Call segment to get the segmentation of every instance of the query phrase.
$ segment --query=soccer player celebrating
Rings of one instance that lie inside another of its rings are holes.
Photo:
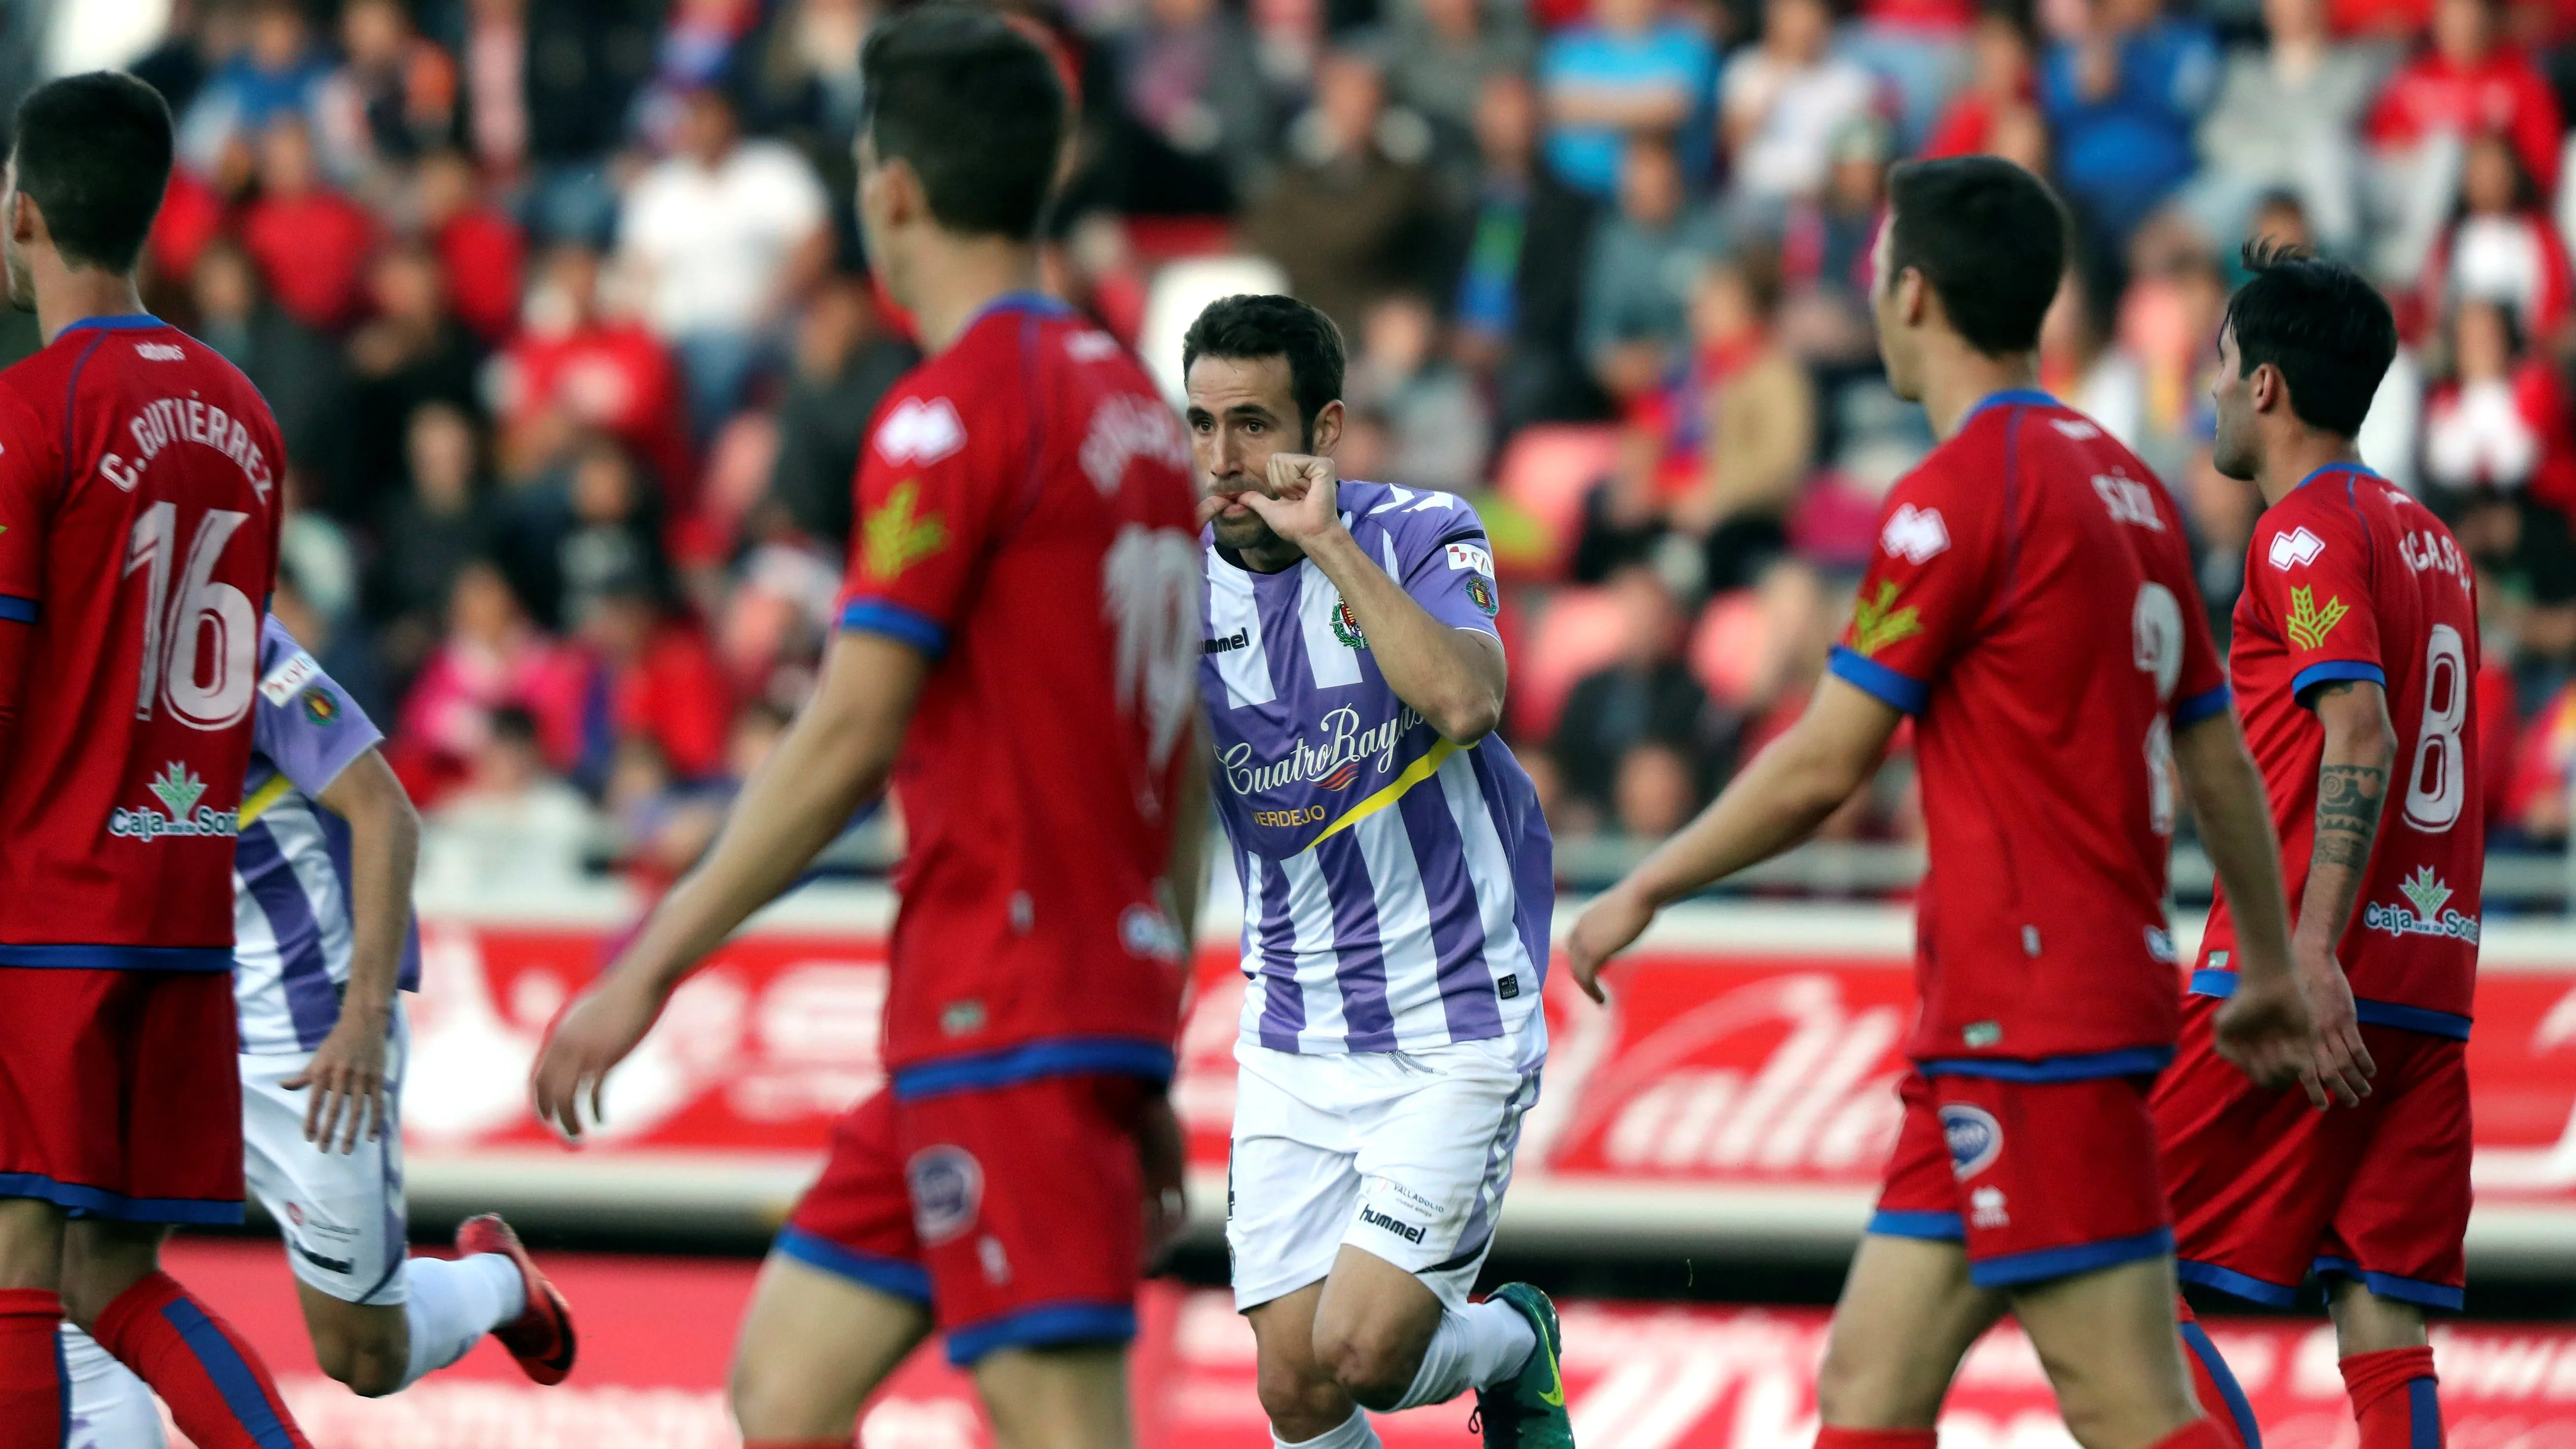
[[[141,309],[133,272],[166,184],[173,150],[170,117],[158,93],[131,77],[96,72],[47,83],[20,105],[0,208],[0,246],[11,304],[35,311],[45,347],[0,375],[0,1003],[0,1449],[54,1449],[66,1431],[57,1331],[65,1312],[156,1390],[199,1449],[272,1449],[304,1443],[253,1350],[157,1266],[167,1224],[239,1221],[243,1196],[243,1137],[232,984],[234,835],[252,740],[261,608],[275,575],[284,452],[267,406],[229,362]]]
[[[1188,421],[1205,501],[1207,616],[1201,679],[1215,757],[1213,794],[1244,884],[1243,1002],[1228,1230],[1236,1301],[1257,1334],[1260,1396],[1280,1445],[1354,1449],[1378,1444],[1366,1412],[1434,1404],[1475,1389],[1488,1445],[1571,1449],[1554,1308],[1536,1288],[1510,1284],[1480,1304],[1465,1301],[1488,1250],[1523,1116],[1536,1100],[1546,1047],[1542,994],[1552,900],[1551,842],[1530,780],[1498,737],[1506,677],[1489,543],[1475,511],[1455,496],[1339,479],[1331,456],[1342,426],[1343,343],[1322,312],[1282,296],[1233,296],[1208,307],[1184,337]]]
[[[251,765],[240,813],[235,872],[235,968],[247,1183],[280,1227],[317,1358],[326,1373],[365,1397],[391,1393],[460,1358],[487,1333],[495,1333],[537,1382],[560,1383],[571,1367],[575,1341],[566,1307],[497,1215],[472,1218],[460,1232],[458,1260],[407,1256],[398,1111],[409,1035],[397,993],[419,985],[410,900],[418,821],[367,716],[273,618],[262,634]],[[161,1449],[159,1418],[142,1383],[75,1329],[64,1331],[74,1417],[88,1427],[90,1449]]]
[[[1932,866],[1921,892],[1916,1023],[1899,1143],[1835,1317],[1819,1379],[1820,1449],[1930,1449],[1945,1387],[1972,1340],[2009,1310],[2032,1338],[2074,1437],[2087,1449],[2218,1448],[2233,1437],[2198,1410],[2177,1329],[2169,1215],[2146,1101],[2174,1044],[2180,1000],[2163,906],[2177,772],[2238,912],[2242,988],[2212,1024],[2218,1048],[2269,1084],[2287,1084],[2310,1062],[2315,1037],[2290,968],[2274,841],[2195,591],[2178,511],[2152,474],[2097,426],[2032,388],[2035,342],[2062,268],[2065,218],[2045,186],[2009,162],[1973,157],[1901,166],[1892,177],[1892,215],[1875,244],[1874,309],[1891,386],[1924,405],[1940,445],[1891,490],[1851,623],[1805,716],[1742,771],[1709,809],[1584,912],[1569,937],[1570,969],[1597,998],[1600,965],[1639,936],[1660,906],[1796,843],[1865,782],[1901,719],[1913,716]]]
[[[743,794],[710,856],[667,896],[613,968],[562,1017],[533,1074],[538,1111],[576,1134],[606,1070],[636,1045],[679,980],[751,912],[780,893],[893,775],[909,833],[885,1016],[889,1086],[838,1124],[828,1165],[772,1249],[740,1339],[732,1398],[748,1446],[849,1445],[860,1401],[937,1323],[953,1361],[971,1368],[1004,1446],[1116,1449],[1129,1441],[1124,1362],[1152,1209],[1168,1220],[1178,1202],[1179,1137],[1166,1097],[1199,873],[1206,783],[1195,767],[1198,571],[1186,437],[1140,366],[1107,335],[1033,292],[1036,231],[1065,132],[1065,95],[1047,55],[1006,21],[979,10],[932,4],[879,24],[864,49],[859,202],[870,253],[890,293],[912,312],[929,358],[887,395],[859,466],[859,518],[841,620],[814,696]]]
[[[2388,304],[2351,269],[2292,252],[2248,252],[2254,275],[2232,300],[2220,341],[2215,464],[2227,476],[2254,481],[2268,506],[2253,534],[2235,618],[2231,674],[2287,857],[2296,914],[2291,956],[2323,1037],[2314,1070],[2343,1104],[2323,1113],[2251,1087],[2215,1059],[2214,1037],[2247,959],[2247,915],[2230,883],[2213,904],[2184,1016],[2181,1057],[2154,1097],[2183,1279],[2279,1307],[2312,1271],[2325,1277],[2362,1449],[2427,1449],[2441,1433],[2423,1309],[2460,1307],[2470,1189],[2469,1105],[2464,1065],[2478,941],[2482,852],[2475,679],[2479,663],[2473,570],[2450,532],[2415,500],[2362,465],[2354,439],[2398,341]]]

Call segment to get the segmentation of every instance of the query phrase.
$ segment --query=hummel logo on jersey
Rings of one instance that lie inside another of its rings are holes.
[[[1882,532],[1880,543],[1887,552],[1919,566],[1947,549],[1951,544],[1944,520],[1937,508],[1921,508],[1908,502],[1900,506],[1889,518]]]
[[[2399,889],[2410,904],[2403,906],[2384,906],[2377,903],[2364,904],[2364,927],[2398,936],[2420,935],[2443,937],[2476,945],[2480,935],[2479,919],[2446,907],[2454,892],[2427,864],[2400,882]]]
[[[895,465],[927,465],[955,453],[965,443],[965,431],[953,405],[945,398],[924,399],[910,398],[898,404],[876,431],[875,448],[886,461]]]
[[[1865,594],[1855,601],[1852,633],[1854,650],[1865,657],[1874,656],[1880,649],[1921,632],[1918,610],[1913,605],[1891,608],[1900,588],[1895,582],[1881,581],[1875,599]]]
[[[1421,1244],[1427,1235],[1427,1229],[1378,1213],[1374,1207],[1363,1205],[1361,1219],[1364,1224],[1385,1229],[1415,1244]]]
[[[917,515],[919,488],[916,480],[906,480],[891,490],[884,504],[866,519],[864,526],[864,554],[867,573],[874,579],[887,582],[898,577],[913,564],[943,549],[948,539],[943,521],[934,515]]]
[[[238,833],[238,811],[217,811],[200,803],[207,787],[204,781],[181,762],[170,761],[159,776],[149,782],[147,787],[169,813],[147,807],[137,810],[113,809],[108,827],[112,836],[152,841],[163,837],[235,837]]]
[[[1250,646],[1249,627],[1245,626],[1226,636],[1203,640],[1203,654],[1211,655],[1244,649]]]
[[[2290,533],[2276,534],[2269,545],[2268,558],[2273,567],[2285,571],[2295,566],[2310,565],[2323,552],[2324,541],[2301,525]]]
[[[2311,589],[2294,587],[2291,591],[2292,610],[2286,625],[2286,630],[2292,642],[2303,651],[2320,648],[2326,638],[2350,610],[2337,596],[2331,596],[2321,610],[2315,603]]]

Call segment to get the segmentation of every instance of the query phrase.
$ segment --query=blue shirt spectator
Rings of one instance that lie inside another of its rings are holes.
[[[2212,32],[2199,20],[2162,16],[2157,0],[2093,0],[2090,34],[2052,45],[2041,72],[2041,103],[2056,134],[2060,180],[2101,238],[2115,240],[2125,236],[2195,170],[2194,121],[2215,95],[2219,55]]]
[[[1714,89],[1718,51],[1708,38],[1685,25],[1658,16],[1656,0],[1594,0],[1591,21],[1558,32],[1544,47],[1539,67],[1548,121],[1547,158],[1559,177],[1582,191],[1606,199],[1616,191],[1625,141],[1638,132],[1680,133],[1708,112]]]
[[[226,148],[235,140],[256,137],[279,115],[296,115],[314,121],[317,100],[333,69],[329,58],[313,41],[302,12],[289,0],[269,0],[253,12],[246,48],[222,65],[199,92],[182,121],[176,143],[180,159],[204,175],[216,172]]]

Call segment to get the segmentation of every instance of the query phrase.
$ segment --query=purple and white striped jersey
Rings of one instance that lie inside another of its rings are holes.
[[[1544,983],[1552,893],[1552,843],[1530,780],[1497,734],[1465,748],[1443,738],[1391,690],[1337,587],[1309,560],[1275,574],[1254,573],[1206,534],[1207,619],[1201,675],[1216,756],[1213,792],[1245,888],[1243,1042],[1306,1055],[1407,1050],[1535,1032],[1527,1056],[1544,1050],[1543,1017],[1533,1022]],[[1494,635],[1495,583],[1488,541],[1475,511],[1455,495],[1345,480],[1338,503],[1355,540],[1438,621]]]
[[[348,826],[314,801],[348,765],[383,739],[368,717],[274,618],[264,621],[254,710],[254,742],[243,799],[233,878],[235,898],[235,986],[243,1053],[291,1053],[316,1049],[338,1020],[342,990],[349,979],[353,936]],[[407,943],[400,982],[403,989],[418,989],[417,931]]]

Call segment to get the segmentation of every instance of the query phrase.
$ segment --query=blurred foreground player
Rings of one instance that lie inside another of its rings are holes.
[[[2149,1085],[2173,1054],[2180,997],[2164,907],[2176,768],[2239,913],[2243,989],[2214,1023],[2221,1049],[2266,1082],[2287,1084],[2310,1062],[2315,1037],[2289,967],[2274,841],[2195,588],[2177,509],[2150,471],[2094,424],[2032,388],[2034,346],[2063,265],[2064,215],[2042,183],[2008,162],[1974,157],[1899,167],[1875,258],[1875,313],[1891,386],[1923,404],[1941,444],[1891,491],[1852,622],[1806,715],[1741,773],[1712,807],[1582,915],[1570,937],[1571,968],[1589,989],[1603,960],[1635,940],[1660,906],[1796,843],[1866,781],[1902,718],[1913,716],[1932,867],[1922,887],[1916,1023],[1902,1126],[1878,1209],[1853,1263],[1819,1375],[1820,1449],[1930,1449],[1944,1391],[1973,1340],[2009,1311],[2033,1340],[2074,1438],[2087,1449],[2220,1449],[2235,1436],[2201,1414],[2177,1329],[2170,1221],[2148,1106]]]
[[[1343,424],[1344,346],[1324,313],[1286,296],[1232,296],[1208,307],[1184,338],[1188,422],[1205,497],[1207,618],[1201,679],[1217,767],[1214,794],[1245,885],[1244,974],[1227,1232],[1236,1301],[1257,1336],[1260,1396],[1277,1444],[1304,1449],[1370,1449],[1379,1442],[1365,1410],[1403,1410],[1477,1393],[1477,1419],[1492,1449],[1571,1449],[1554,1306],[1536,1287],[1509,1283],[1479,1304],[1466,1301],[1492,1242],[1524,1115],[1536,1104],[1548,1042],[1542,1000],[1553,889],[1551,838],[1528,776],[1498,736],[1507,680],[1490,543],[1476,511],[1458,496],[1340,478],[1332,456]]]
[[[0,1449],[52,1449],[64,1439],[67,1412],[56,1331],[66,1313],[154,1388],[199,1449],[272,1449],[305,1444],[253,1350],[157,1266],[167,1224],[239,1222],[243,1209],[243,1136],[232,981],[234,836],[252,737],[261,612],[274,578],[285,458],[271,414],[247,380],[220,356],[141,310],[133,270],[169,175],[172,124],[159,94],[130,77],[96,72],[48,83],[21,104],[0,212],[0,243],[12,305],[35,311],[46,347],[0,375],[0,1195]]]
[[[872,259],[931,354],[882,404],[860,465],[857,533],[840,621],[816,694],[750,784],[707,860],[671,892],[612,971],[561,1020],[534,1073],[539,1112],[577,1132],[580,1101],[644,1034],[675,984],[753,910],[780,894],[893,774],[909,832],[886,1013],[888,1086],[837,1126],[830,1162],[773,1247],[744,1326],[733,1377],[734,1407],[749,1449],[849,1444],[860,1402],[935,1325],[973,1376],[1009,1449],[1119,1449],[1130,1441],[1124,1361],[1144,1255],[1179,1207],[1179,1139],[1167,1098],[1205,823],[1195,739],[1199,559],[1186,437],[1147,376],[1111,337],[1028,289],[1037,271],[1033,238],[1064,135],[1064,96],[1049,59],[1010,25],[979,10],[933,4],[880,24],[866,45],[859,202]]]
[[[235,979],[248,1186],[279,1227],[317,1360],[326,1373],[363,1397],[393,1393],[460,1358],[487,1333],[496,1333],[533,1380],[559,1383],[572,1366],[575,1343],[566,1307],[497,1215],[471,1219],[460,1233],[458,1259],[408,1256],[399,1115],[410,1036],[399,992],[418,988],[418,956],[410,903],[419,823],[369,718],[273,617],[263,627],[251,765],[240,817],[235,872]],[[71,1378],[76,1449],[161,1449],[160,1418],[141,1382],[75,1328],[65,1327],[65,1363]]]
[[[2230,667],[2251,748],[2265,775],[2296,911],[2291,957],[2323,1037],[2315,1070],[2341,1100],[2324,1113],[2252,1087],[2215,1058],[2211,1035],[2243,960],[2241,913],[2224,887],[2213,904],[2185,1012],[2182,1053],[2153,1102],[2176,1219],[2180,1277],[2269,1305],[2287,1306],[2310,1273],[2325,1279],[2362,1449],[2434,1449],[2442,1432],[2423,1310],[2460,1308],[2470,1193],[2470,1109],[2464,1062],[2475,978],[2483,856],[2475,685],[2480,653],[2472,567],[2449,531],[2416,500],[2363,466],[2355,438],[2397,344],[2389,305],[2351,269],[2303,256],[2254,253],[2220,339],[2215,466],[2259,486],[2267,506],[2251,539]]]

